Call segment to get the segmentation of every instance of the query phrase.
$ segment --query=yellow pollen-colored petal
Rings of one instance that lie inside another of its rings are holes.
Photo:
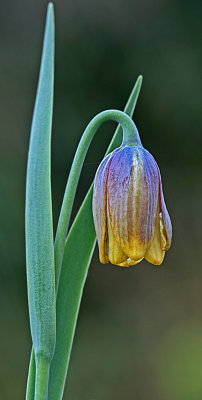
[[[162,248],[162,241],[164,244],[164,239],[161,227],[161,219],[160,214],[158,209],[157,219],[156,220],[156,225],[153,239],[151,245],[147,251],[145,255],[145,259],[150,263],[156,265],[160,265],[163,261],[165,253],[165,252]]]
[[[109,247],[108,236],[106,232],[106,235],[102,237],[102,242],[99,246],[99,258],[101,263],[104,264],[108,263],[109,259],[108,254],[108,245]]]
[[[133,260],[130,258],[127,259],[127,260],[122,263],[121,263],[117,265],[124,267],[129,266],[133,266],[137,264],[142,261],[143,258],[142,258],[138,260]]]
[[[109,218],[108,216],[107,219],[108,232],[109,244],[109,261],[113,264],[118,265],[123,262],[127,260],[128,256],[124,253],[118,244],[115,238],[111,229]]]

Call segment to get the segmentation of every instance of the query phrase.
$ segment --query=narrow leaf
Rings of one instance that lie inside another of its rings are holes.
[[[50,171],[50,153],[53,99],[54,65],[54,16],[52,3],[48,7],[39,79],[32,124],[28,159],[26,193],[26,249],[27,271],[28,298],[32,338],[36,358],[38,354],[50,361],[54,352],[55,342],[56,319],[55,292],[54,250],[53,239],[52,208],[51,194]]]

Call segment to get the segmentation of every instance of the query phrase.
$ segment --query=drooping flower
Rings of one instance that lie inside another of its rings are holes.
[[[169,249],[171,243],[172,229],[170,218],[165,204],[162,187],[160,172],[157,164],[152,155],[140,145],[124,145],[120,148],[115,150],[103,159],[97,171],[95,178],[93,200],[93,213],[96,233],[98,240],[100,262],[105,264],[109,261],[113,264],[121,266],[128,266],[137,264],[144,258],[149,262],[156,265],[160,265],[164,259],[165,251]]]

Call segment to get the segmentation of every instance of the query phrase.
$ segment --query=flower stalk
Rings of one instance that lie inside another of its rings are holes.
[[[124,142],[129,143],[137,144],[141,145],[139,134],[135,125],[131,118],[123,112],[118,110],[106,110],[96,115],[90,122],[86,128],[82,136],[76,151],[66,187],[57,230],[55,241],[55,255],[56,277],[56,282],[59,282],[60,271],[64,250],[65,242],[75,194],[83,164],[85,157],[91,142],[95,134],[103,123],[109,121],[115,121],[121,125],[123,132],[123,138]]]
[[[49,374],[50,366],[50,362],[43,357],[39,357],[37,358],[36,369],[36,378],[35,395],[35,399],[38,400],[43,400],[47,399],[48,393]]]

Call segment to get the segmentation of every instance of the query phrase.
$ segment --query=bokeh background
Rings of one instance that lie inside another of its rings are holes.
[[[201,203],[202,199],[201,114],[201,20],[202,14],[201,1],[175,0],[85,0],[55,1],[56,25],[56,67],[52,154],[52,180],[54,220],[56,226],[66,181],[75,150],[85,126],[96,113],[108,108],[123,109],[138,74],[143,74],[144,80],[134,119],[139,129],[143,144],[155,157],[161,169],[165,197],[173,224],[173,244],[161,267],[154,267],[144,261],[137,266],[125,269],[99,263],[97,249],[93,258],[84,292],[75,339],[64,399],[75,400],[146,400],[199,400],[202,396],[202,310]],[[0,239],[0,398],[6,400],[24,398],[29,357],[31,345],[27,304],[25,265],[24,210],[26,164],[31,120],[37,82],[47,1],[26,0],[0,0]],[[107,123],[93,141],[84,166],[76,198],[74,213],[78,210],[113,133],[116,124]]]

